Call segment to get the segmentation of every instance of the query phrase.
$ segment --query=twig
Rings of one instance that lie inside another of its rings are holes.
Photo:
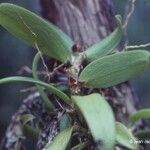
[[[61,68],[66,64],[60,64],[59,66],[55,67],[51,73],[50,72],[50,77],[51,77]]]
[[[126,16],[125,15],[125,19],[124,23],[123,28],[127,28],[129,20],[134,11],[135,7],[135,4],[136,0],[129,0],[129,4],[130,3],[132,4],[130,5]]]
[[[28,74],[32,74],[32,70],[27,66],[24,66],[20,68],[17,72],[17,74],[21,75],[22,74],[27,73]],[[45,71],[37,71],[37,74],[40,75],[47,75],[47,72]]]
[[[150,47],[150,43],[146,43],[148,44],[135,45],[131,46],[126,46],[125,50],[126,48],[126,50],[131,49],[144,48],[148,47],[149,45]]]
[[[36,91],[38,89],[34,86],[31,87],[23,89],[20,90],[21,93],[29,92]]]
[[[63,106],[61,104],[57,99],[56,97],[56,101],[62,110],[65,110]]]
[[[35,42],[35,46],[38,51],[42,61],[43,66],[44,66],[47,73],[48,81],[50,81],[50,75],[49,70],[46,64],[41,52],[38,46],[37,42]]]
[[[26,23],[23,19],[23,17],[19,14],[17,12],[17,14],[23,23],[31,33],[33,36],[34,37],[36,38],[37,36]]]
[[[123,26],[125,39],[126,39],[124,43],[124,48],[127,49],[125,48],[128,44],[127,32],[127,28],[129,21],[129,20],[131,17],[133,13],[135,8],[135,4],[136,0],[128,0],[126,11],[126,12],[125,18]]]
[[[20,68],[17,72],[17,74],[21,75],[22,74],[26,73],[31,74],[32,72],[32,71],[28,66],[24,66]]]

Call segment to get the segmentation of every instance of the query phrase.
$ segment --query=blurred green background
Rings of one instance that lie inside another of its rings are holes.
[[[17,71],[23,66],[27,66],[31,67],[32,59],[35,53],[35,51],[25,43],[17,38],[16,38],[10,34],[4,29],[0,27],[0,78],[12,75],[16,75]],[[136,4],[135,11],[130,20],[128,28],[128,36],[130,45],[147,43],[150,42],[150,0],[137,0]],[[12,84],[0,86],[0,137],[4,136],[4,129],[6,129],[11,117],[15,112],[21,103],[22,99],[27,95],[24,93],[19,93],[20,89],[23,89],[27,87],[27,85],[21,84]],[[142,107],[150,107],[150,101],[149,99],[150,95],[150,68],[148,71],[132,80],[132,84],[133,84],[139,98]],[[9,2],[17,4],[35,12],[39,14],[40,12],[40,8],[37,0],[20,0],[22,1],[16,0],[0,0],[0,2]],[[115,14],[120,14],[123,16],[126,6],[127,0],[113,0],[114,4]],[[150,47],[146,49],[150,49]]]

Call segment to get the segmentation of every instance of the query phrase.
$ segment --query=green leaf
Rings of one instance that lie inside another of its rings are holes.
[[[135,137],[132,135],[131,131],[122,124],[118,122],[116,122],[116,129],[117,133],[116,138],[117,143],[129,149],[134,150],[138,150],[139,148],[135,141],[136,141]]]
[[[25,82],[37,84],[44,87],[52,93],[56,95],[65,102],[69,104],[69,106],[71,102],[69,97],[64,93],[53,86],[44,82],[38,80],[34,80],[36,79],[25,77],[16,76],[12,77],[8,77],[1,79],[0,80],[0,84],[3,84],[17,82]]]
[[[59,29],[53,25],[54,24],[49,23],[40,17],[33,13],[21,7],[12,4],[6,3],[1,3],[0,6],[0,25],[7,29],[10,32],[24,40],[28,43],[32,45],[34,47],[36,47],[36,43],[37,44],[41,52],[55,58],[60,61],[65,62],[69,59],[70,55],[70,50],[73,44],[69,37]]]
[[[34,118],[35,120],[35,116],[34,116],[30,114],[25,114],[21,116],[21,120],[23,124],[24,125],[28,123],[28,122],[33,120]]]
[[[48,97],[45,93],[42,87],[38,85],[36,85],[38,90],[40,94],[40,95],[44,101],[45,103],[45,107],[48,109],[46,110],[52,111],[50,110],[54,110],[55,107],[54,106]],[[32,72],[34,79],[38,80],[39,78],[38,79],[37,69],[38,63],[40,59],[40,53],[37,53],[34,58],[32,66]]]
[[[90,86],[100,88],[105,88],[116,85],[120,83],[128,80],[142,72],[149,67],[150,61],[150,53],[146,51],[142,50],[133,50],[135,51],[121,52],[106,56],[95,61],[94,61],[84,68],[79,77],[79,81],[83,82],[86,86]]]
[[[113,150],[115,142],[115,125],[114,116],[111,108],[107,102],[101,95],[97,94],[90,94],[92,95],[84,96],[72,96],[72,99],[75,104],[79,110],[80,110],[84,117],[88,126],[95,141],[95,142],[99,143],[100,142],[102,144],[98,145],[100,150]]]
[[[150,118],[150,109],[144,109],[140,110],[136,112],[129,117],[129,122],[128,120],[129,126],[130,126],[134,125],[133,124],[141,119],[145,119]]]
[[[140,140],[149,140],[150,138],[150,130],[148,129],[144,130],[141,130],[136,132],[134,135],[136,137]]]
[[[70,140],[73,128],[67,128],[69,129],[64,129],[66,130],[62,131],[55,137],[53,142],[47,146],[47,150],[66,150],[66,148]]]
[[[110,53],[119,43],[122,37],[122,29],[121,16],[117,15],[116,17],[117,25],[118,27],[107,37],[100,42],[95,44],[90,47],[84,52],[86,59],[90,62],[102,57]]]
[[[25,126],[24,124],[22,131],[23,129],[23,133],[28,139],[33,140],[38,140],[39,134],[40,134],[40,130],[38,128],[34,128],[26,124]]]
[[[21,116],[21,120],[23,125],[22,127],[23,133],[26,137],[32,140],[35,139],[36,141],[39,135],[39,129],[31,127],[31,126],[27,124],[29,122],[35,119],[35,116],[34,116],[30,114],[25,114]]]
[[[70,115],[64,114],[60,119],[59,124],[59,128],[61,132],[63,130],[70,127],[71,125],[71,120],[69,116]]]

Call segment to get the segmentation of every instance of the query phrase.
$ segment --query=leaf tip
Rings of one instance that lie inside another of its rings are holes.
[[[116,21],[117,25],[117,26],[121,27],[122,25],[122,19],[121,14],[120,16],[119,14],[115,16]]]

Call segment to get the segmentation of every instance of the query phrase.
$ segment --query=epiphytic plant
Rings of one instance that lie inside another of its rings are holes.
[[[134,141],[139,137],[143,137],[149,132],[145,131],[141,131],[133,134],[130,130],[134,123],[140,119],[150,117],[150,110],[148,109],[140,111],[129,117],[129,125],[126,127],[119,122],[115,122],[114,114],[111,107],[102,95],[96,92],[98,88],[107,88],[128,80],[148,68],[150,64],[150,52],[143,50],[138,50],[115,52],[114,50],[119,43],[122,37],[122,23],[121,18],[118,14],[116,17],[117,27],[111,34],[99,43],[95,44],[83,51],[80,50],[66,34],[52,24],[48,22],[31,12],[25,9],[15,5],[6,3],[2,3],[0,6],[0,25],[16,36],[21,38],[38,50],[33,62],[32,70],[33,74],[33,78],[18,76],[0,79],[0,84],[15,82],[27,82],[35,84],[43,102],[42,107],[49,113],[57,114],[59,133],[49,140],[41,149],[54,150],[60,150],[71,149],[71,150],[92,148],[94,146],[101,150],[112,150],[116,145],[120,145],[129,149],[138,150],[140,146],[135,142],[130,141]],[[27,134],[35,135],[36,138],[41,132],[40,119],[33,114],[25,113],[21,116],[22,126],[22,132],[27,136]],[[46,82],[40,81],[38,73],[38,63],[42,57],[43,62],[43,54],[49,56],[57,61],[59,65],[52,67],[52,72],[48,73],[50,77],[50,80]]]

